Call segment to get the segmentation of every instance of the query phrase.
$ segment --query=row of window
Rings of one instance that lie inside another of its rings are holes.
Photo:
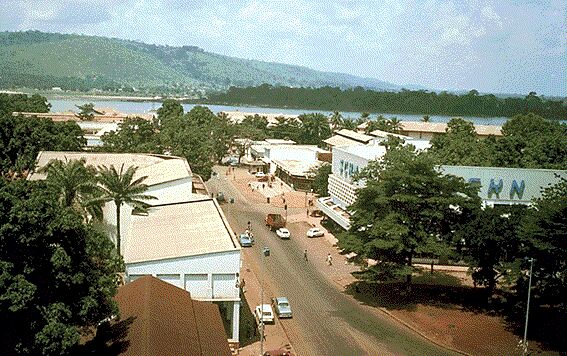
[[[352,204],[356,199],[356,195],[354,190],[351,185],[332,175],[329,178],[329,183],[328,188],[330,195],[334,196],[345,203],[347,206]]]
[[[355,174],[359,172],[359,167],[351,162],[348,162],[344,160],[340,160],[339,165],[339,169],[340,175],[346,178],[350,178]]]

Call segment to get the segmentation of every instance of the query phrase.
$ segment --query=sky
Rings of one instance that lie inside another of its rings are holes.
[[[477,90],[482,93],[509,93],[526,94],[533,91],[541,95],[567,96],[567,1],[563,0],[349,0],[91,0],[0,0],[0,31],[36,30],[113,37],[171,46],[191,45],[200,47],[207,51],[241,58],[300,65],[319,70],[345,73],[378,79],[401,85],[419,85],[431,90]]]

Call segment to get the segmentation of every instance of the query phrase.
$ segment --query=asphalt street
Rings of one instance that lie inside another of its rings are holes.
[[[307,229],[297,223],[289,226],[292,236],[291,240],[281,240],[264,225],[265,213],[283,213],[283,209],[279,209],[265,203],[257,204],[249,204],[245,198],[223,174],[207,182],[208,189],[214,193],[222,191],[227,198],[233,197],[236,202],[223,204],[223,209],[233,229],[237,233],[245,231],[248,221],[252,222],[255,244],[252,248],[243,248],[243,257],[252,267],[257,277],[262,275],[262,262],[261,251],[264,246],[270,247],[271,253],[269,257],[264,258],[264,278],[265,302],[276,296],[285,296],[289,299],[294,315],[293,319],[281,320],[281,324],[295,349],[299,355],[382,355],[386,354],[407,355],[451,355],[450,351],[441,348],[395,322],[369,306],[363,305],[331,282],[324,275],[321,270],[325,265],[310,260],[305,261],[303,257],[303,246],[295,237],[304,236]]]

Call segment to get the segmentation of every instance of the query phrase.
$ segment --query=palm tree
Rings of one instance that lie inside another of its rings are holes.
[[[116,204],[116,219],[117,223],[116,240],[117,250],[120,255],[121,251],[120,218],[121,218],[120,209],[123,204],[129,204],[139,209],[146,209],[150,206],[143,200],[157,199],[155,196],[142,194],[148,190],[148,186],[142,183],[148,176],[140,177],[134,180],[133,179],[138,167],[130,166],[124,173],[124,164],[122,164],[119,173],[113,165],[109,167],[99,165],[97,178],[102,192],[101,196],[94,200],[103,204],[112,201]]]
[[[38,172],[47,174],[46,181],[47,185],[53,189],[59,196],[59,201],[62,207],[72,207],[81,213],[86,219],[90,218],[102,219],[102,210],[100,205],[91,203],[92,199],[100,195],[100,191],[97,186],[95,176],[97,171],[91,166],[86,166],[86,160],[82,158],[78,160],[52,160],[45,166],[41,168]]]
[[[392,134],[393,133],[399,133],[402,129],[402,122],[395,117],[394,117],[389,120]]]
[[[430,116],[428,115],[424,115],[422,118],[422,122],[430,122]]]
[[[342,127],[344,121],[342,116],[339,111],[335,111],[330,115],[329,122],[333,131],[337,130],[338,128]]]

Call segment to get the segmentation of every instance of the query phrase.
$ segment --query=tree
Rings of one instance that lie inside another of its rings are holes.
[[[100,195],[100,191],[96,183],[96,169],[91,166],[85,166],[86,160],[82,158],[79,160],[64,161],[56,160],[51,161],[38,172],[47,173],[46,183],[55,193],[59,197],[59,201],[62,207],[67,208],[72,208],[79,212],[86,218],[91,217],[102,221],[102,210],[100,205],[91,203],[92,200]]]
[[[89,224],[85,224],[82,218],[71,209],[63,207],[57,202],[57,198],[44,182],[19,180],[8,183],[0,177],[0,321],[3,326],[0,348],[4,354],[62,355],[70,353],[80,340],[81,335],[91,333],[101,321],[117,313],[116,305],[112,298],[118,289],[115,274],[123,268],[122,260],[115,252],[111,241]]]
[[[116,218],[117,224],[116,229],[116,245],[118,253],[121,254],[121,234],[120,228],[121,208],[123,204],[127,204],[139,209],[146,209],[149,205],[144,201],[158,198],[143,193],[147,191],[148,186],[142,183],[148,176],[143,176],[134,180],[134,176],[138,168],[134,166],[129,166],[125,172],[123,163],[119,171],[113,166],[108,167],[99,165],[97,178],[102,190],[102,195],[94,199],[92,203],[106,203],[112,201],[116,207]]]
[[[534,200],[525,218],[522,222],[519,233],[520,238],[524,243],[521,251],[526,258],[523,267],[529,269],[527,258],[534,258],[533,280],[532,278],[534,302],[538,304],[547,304],[560,307],[564,312],[567,307],[565,299],[567,291],[567,179],[561,178],[558,183],[543,190],[542,197]],[[524,296],[527,289],[527,278],[525,274],[521,274],[518,281],[518,288],[520,295]]]
[[[377,265],[368,268],[359,276],[364,279],[375,280],[390,280],[405,276],[408,289],[411,282],[411,276],[415,269],[412,265],[414,255],[429,256],[439,256],[448,254],[448,244],[459,223],[466,220],[480,205],[476,187],[464,182],[462,178],[449,175],[443,175],[436,169],[432,160],[424,154],[416,153],[413,146],[399,146],[389,149],[381,161],[371,161],[358,177],[360,182],[365,182],[366,186],[358,190],[356,201],[349,209],[354,212],[351,218],[351,228],[338,240],[343,249],[357,253],[359,258],[370,258],[378,261]]]
[[[424,123],[430,122],[430,116],[428,115],[424,115],[422,118],[422,122],[426,122]]]
[[[456,239],[459,247],[463,244],[467,249],[466,253],[473,279],[476,284],[486,286],[488,297],[492,296],[498,280],[502,278],[509,281],[514,278],[511,272],[519,257],[521,241],[518,237],[518,230],[526,210],[524,206],[496,206],[483,209],[478,211],[474,218],[464,224],[462,229],[456,232]]]
[[[162,106],[157,110],[159,126],[167,125],[167,121],[172,118],[177,118],[183,115],[184,111],[183,107],[177,100],[171,99],[167,99],[163,101]]]
[[[101,114],[101,113],[95,110],[94,105],[93,103],[85,103],[85,104],[78,106],[80,105],[75,106],[81,111],[75,115],[82,121],[92,121],[94,118],[94,114]]]
[[[302,134],[300,137],[300,141],[299,143],[303,144],[320,145],[322,141],[332,136],[332,133],[327,117],[322,114],[303,114],[298,117],[302,124]]]
[[[472,123],[461,118],[452,118],[447,125],[446,134],[433,137],[431,141],[431,147],[428,152],[438,164],[449,165],[489,166],[492,160],[491,147],[487,145],[487,141],[483,140],[479,138]]]
[[[159,140],[159,135],[152,123],[144,119],[136,117],[137,118],[128,118],[118,124],[118,130],[108,132],[102,135],[101,139],[103,143],[102,150],[107,152],[154,153],[162,153]]]
[[[46,98],[38,94],[34,94],[30,97],[25,94],[12,94],[0,93],[0,115],[5,114],[11,115],[15,112],[17,112],[48,113],[52,105],[48,103]]]
[[[302,123],[294,118],[276,117],[277,123],[269,129],[273,138],[293,140],[293,141],[298,142],[302,140]]]
[[[315,175],[314,180],[312,185],[314,192],[320,196],[328,196],[328,178],[331,173],[332,169],[331,164],[325,163],[318,167]]]
[[[344,120],[340,112],[339,111],[335,111],[330,115],[329,122],[331,126],[333,132],[337,130],[343,126]]]
[[[43,118],[6,115],[0,115],[0,172],[5,175],[11,172],[18,172],[23,173],[31,171],[34,167],[38,153],[42,150],[80,151],[86,144],[81,128],[74,122],[54,122],[49,119]]]

